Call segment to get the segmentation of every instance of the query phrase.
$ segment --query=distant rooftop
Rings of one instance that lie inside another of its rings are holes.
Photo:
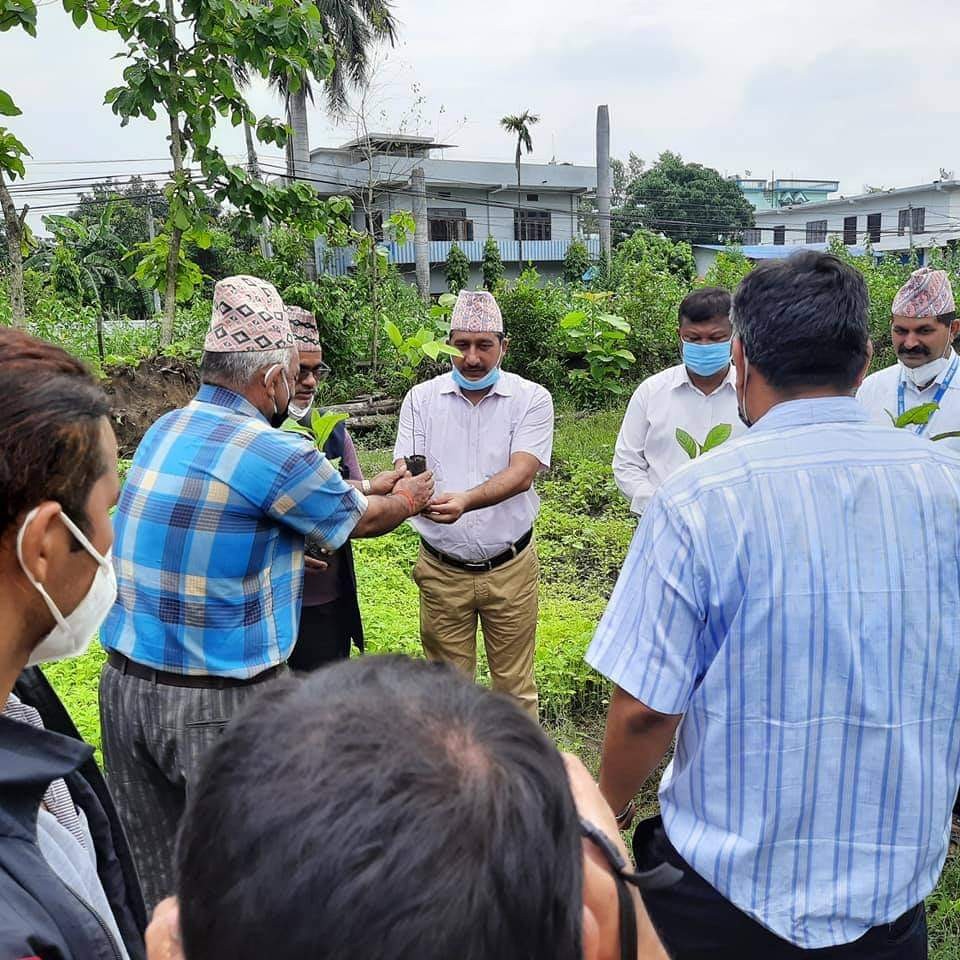
[[[353,139],[336,149],[348,151],[364,149],[369,147],[378,152],[390,153],[403,148],[412,149],[418,152],[426,150],[455,148],[456,145],[439,143],[432,137],[418,136],[395,133],[373,133]]]

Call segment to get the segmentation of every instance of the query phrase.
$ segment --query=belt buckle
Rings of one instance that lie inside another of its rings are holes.
[[[461,561],[466,569],[471,572],[485,572],[489,570],[489,561],[469,562],[465,561]]]

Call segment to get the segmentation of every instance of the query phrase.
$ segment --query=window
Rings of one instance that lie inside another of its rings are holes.
[[[785,245],[785,225],[773,227],[773,243],[776,245]]]
[[[429,240],[434,241],[468,241],[474,239],[474,228],[473,221],[466,218],[466,208],[442,207],[444,208],[427,208]]]
[[[843,218],[843,244],[849,246],[854,246],[857,242],[858,217],[855,215]]]
[[[539,202],[539,194],[533,193],[529,193],[525,195],[528,202]]]
[[[867,231],[869,239],[871,243],[878,243],[881,238],[881,232],[882,214],[878,213],[867,215]]]
[[[925,231],[925,208],[923,207],[912,208],[912,230],[914,234],[923,234]]]
[[[925,230],[925,208],[919,207],[900,210],[898,214],[898,235],[903,236],[908,232],[915,234],[922,234]]]
[[[742,241],[744,245],[753,245],[761,243],[761,233],[759,229],[754,229],[745,229],[743,233],[743,239]]]
[[[521,216],[521,211],[514,211],[514,240],[552,240],[552,230],[551,215],[549,211],[532,210],[524,209]],[[522,237],[521,234],[521,222],[522,224]]]
[[[827,235],[827,220],[819,220],[815,221],[810,221],[806,223],[806,244],[814,244],[825,243]]]

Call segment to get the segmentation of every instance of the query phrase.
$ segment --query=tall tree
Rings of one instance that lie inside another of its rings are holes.
[[[540,116],[525,110],[520,115],[507,115],[501,119],[500,124],[507,132],[517,136],[517,142],[515,156],[515,162],[517,177],[517,234],[519,243],[518,268],[522,273],[523,255],[523,233],[524,227],[522,214],[521,173],[521,160],[522,152],[531,153],[533,148],[532,139],[530,128],[540,121]]]
[[[245,168],[229,165],[211,140],[218,117],[228,117],[235,127],[247,120],[261,142],[286,145],[287,125],[273,119],[256,117],[237,86],[238,67],[265,79],[280,78],[291,92],[299,91],[305,75],[323,79],[333,70],[332,50],[325,40],[321,17],[314,5],[296,0],[271,0],[270,4],[247,0],[186,0],[178,4],[170,0],[114,0],[110,12],[127,47],[123,84],[106,92],[106,101],[125,123],[141,115],[156,120],[158,107],[167,114],[173,173],[166,191],[170,209],[161,234],[142,248],[144,256],[137,271],[138,279],[164,289],[161,343],[172,341],[176,302],[191,294],[202,273],[185,258],[182,247],[186,235],[202,247],[209,244],[208,219],[209,193],[219,202],[227,201],[259,222],[266,216],[275,224],[295,220],[308,231],[317,232],[349,213],[350,202],[338,197],[324,203],[309,185],[268,186],[256,180]]]
[[[397,26],[390,3],[386,0],[312,0],[320,16],[326,36],[333,50],[335,64],[323,83],[323,95],[328,111],[335,116],[342,116],[347,106],[351,87],[361,88],[368,80],[371,47],[377,42],[387,41],[392,45],[396,39]],[[274,78],[286,104],[288,122],[291,132],[287,147],[287,176],[292,181],[309,177],[310,153],[308,115],[308,101],[313,101],[313,91],[308,76],[302,75],[294,88],[286,84],[282,78]],[[315,278],[315,264],[311,256],[305,264],[309,278]]]
[[[725,178],[716,170],[697,163],[685,163],[680,155],[668,151],[661,154],[657,162],[628,185],[626,202],[621,211],[621,220],[631,222],[627,234],[640,225],[661,233],[674,240],[684,240],[691,243],[714,243],[740,239],[743,229],[753,225],[753,208],[740,191],[735,182]]]

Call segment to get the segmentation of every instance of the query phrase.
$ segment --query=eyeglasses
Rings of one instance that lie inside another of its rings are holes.
[[[311,376],[319,383],[325,381],[331,373],[331,368],[324,362],[323,361],[313,366],[307,366],[301,365],[299,370],[298,379],[301,382]]]
[[[617,848],[606,833],[584,818],[580,818],[579,822],[581,835],[592,842],[601,853],[609,866],[616,884],[619,913],[620,951],[621,960],[637,960],[637,932],[636,909],[628,885],[640,891],[662,889],[675,885],[683,877],[682,872],[669,863],[661,863],[651,870],[640,872],[632,871]]]

